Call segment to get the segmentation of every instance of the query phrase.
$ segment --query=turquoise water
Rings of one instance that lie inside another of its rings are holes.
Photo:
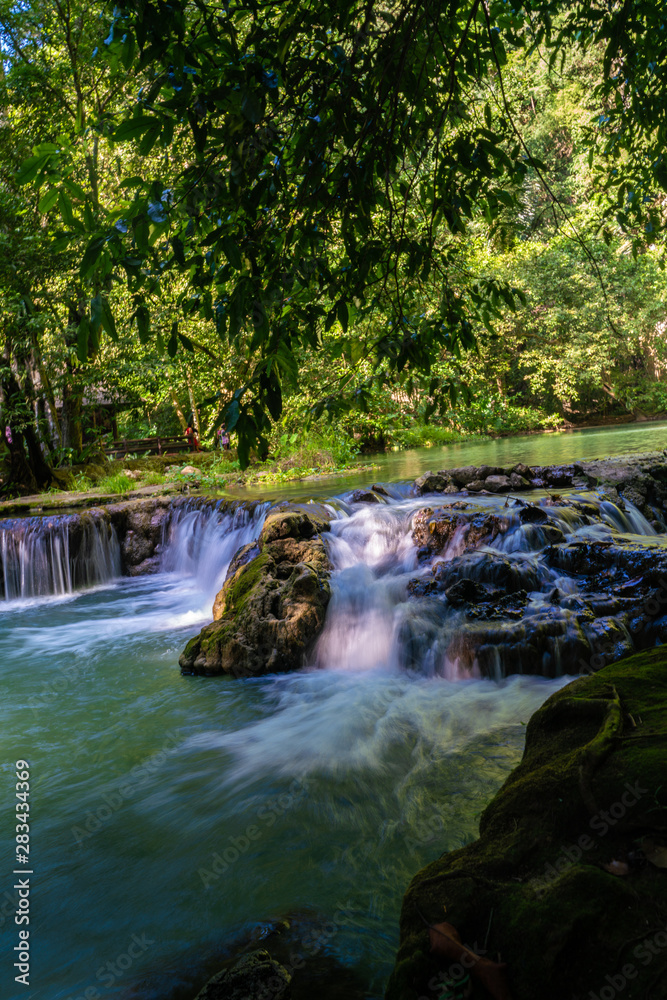
[[[534,434],[484,440],[473,440],[443,447],[424,448],[362,456],[364,463],[372,463],[378,468],[355,475],[319,479],[316,483],[297,483],[259,489],[239,490],[236,495],[274,497],[309,496],[316,492],[321,495],[332,495],[341,491],[380,482],[414,479],[425,471],[473,465],[507,465],[522,462],[528,465],[546,465],[663,450],[667,445],[667,421],[625,424],[620,426],[591,428],[577,431]]]
[[[333,959],[358,976],[364,987],[359,996],[380,997],[396,950],[401,897],[412,876],[425,863],[475,837],[479,814],[521,755],[527,718],[563,682],[520,676],[499,684],[480,680],[452,682],[408,674],[368,654],[290,675],[243,682],[180,676],[176,660],[185,643],[209,617],[223,564],[204,574],[184,559],[174,572],[141,579],[116,581],[83,594],[0,605],[0,668],[6,692],[0,712],[5,802],[11,802],[15,759],[24,758],[31,764],[31,973],[29,989],[13,982],[13,829],[3,823],[2,995],[10,1000],[182,1000],[192,998],[230,952],[268,921],[288,916],[295,921],[296,949],[309,969]],[[318,989],[318,997],[336,996],[334,980]]]

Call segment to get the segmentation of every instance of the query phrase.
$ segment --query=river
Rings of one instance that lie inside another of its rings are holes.
[[[374,470],[336,476],[318,477],[316,482],[287,483],[279,486],[255,487],[234,491],[234,495],[291,498],[319,495],[329,496],[348,489],[366,486],[371,482],[392,482],[417,478],[425,471],[474,465],[504,466],[521,462],[527,465],[544,465],[593,460],[611,456],[660,451],[667,447],[667,421],[651,421],[570,431],[548,432],[487,439],[472,438],[456,444],[398,451],[390,451],[361,457],[360,461],[374,466]]]
[[[274,920],[290,919],[293,951],[308,968],[332,970],[316,995],[380,998],[396,951],[401,897],[410,879],[424,863],[475,838],[480,812],[521,756],[526,721],[545,698],[568,680],[527,675],[491,680],[411,666],[398,654],[392,626],[417,557],[406,526],[417,501],[406,501],[399,490],[392,504],[377,510],[342,504],[330,543],[334,565],[334,602],[311,669],[294,674],[242,681],[181,676],[176,663],[184,644],[206,621],[234,551],[258,533],[265,507],[237,519],[189,513],[173,523],[160,574],[135,579],[119,578],[112,539],[104,540],[83,591],[63,572],[49,576],[56,594],[40,595],[40,573],[0,605],[0,668],[4,683],[0,735],[6,789],[14,788],[14,761],[24,758],[31,764],[31,987],[15,984],[10,970],[15,942],[12,822],[3,823],[2,974],[7,1000],[189,1000],[235,949],[261,937]],[[527,437],[528,453],[515,439],[456,446],[456,462],[535,460],[546,439]],[[568,435],[548,438],[551,460],[573,458]],[[583,434],[648,433],[641,447],[655,447],[661,430],[653,426]],[[443,450],[431,450],[418,471],[445,464]],[[417,461],[406,453],[388,457],[381,479],[399,462]],[[507,557],[526,560],[520,546],[504,543]],[[625,521],[625,528],[650,533],[649,525]],[[608,515],[604,531],[618,531]]]

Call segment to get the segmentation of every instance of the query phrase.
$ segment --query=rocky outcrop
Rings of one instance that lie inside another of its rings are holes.
[[[415,514],[412,521],[412,539],[418,550],[418,556],[420,560],[445,551],[456,537],[460,540],[461,549],[473,549],[490,542],[506,531],[509,525],[509,520],[491,513],[470,508],[465,502],[460,501],[438,508],[424,507]]]
[[[323,627],[330,596],[329,575],[331,567],[321,534],[329,529],[328,512],[315,504],[274,509],[267,517],[257,542],[240,550],[230,565],[225,582],[215,601],[213,622],[188,643],[178,662],[185,673],[220,674],[241,677],[288,671],[302,667]]]
[[[415,1000],[453,994],[469,972],[472,1000],[510,996],[515,1000],[584,1000],[621,995],[628,1000],[667,997],[667,802],[664,780],[667,769],[667,650],[663,647],[635,656],[571,684],[552,696],[528,723],[524,757],[482,815],[478,840],[433,862],[416,875],[404,898],[400,926],[400,947],[386,993],[387,1000]],[[470,949],[464,955],[457,938]]]
[[[556,490],[578,488],[606,489],[610,501],[623,504],[623,498],[633,504],[659,531],[663,531],[667,512],[667,460],[664,453],[651,453],[646,455],[626,456],[595,461],[546,466],[529,467],[521,463],[506,467],[470,466],[427,472],[414,481],[412,491],[414,495],[437,493],[521,493],[531,489]]]

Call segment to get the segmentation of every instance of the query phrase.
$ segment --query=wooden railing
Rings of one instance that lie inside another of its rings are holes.
[[[175,452],[190,451],[192,446],[184,436],[157,436],[148,438],[134,439],[125,439],[113,442],[111,446],[104,449],[105,455],[116,457],[123,457],[129,454],[147,454],[153,452],[159,455]]]

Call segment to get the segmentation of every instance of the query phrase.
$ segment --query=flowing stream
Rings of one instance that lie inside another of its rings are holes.
[[[466,556],[463,526],[440,555],[420,553],[411,532],[428,499],[411,500],[397,487],[385,503],[370,505],[335,500],[328,544],[334,567],[332,604],[310,670],[242,682],[181,676],[176,661],[187,640],[210,618],[212,602],[235,551],[258,535],[268,505],[180,507],[165,533],[160,574],[132,579],[119,577],[117,540],[105,519],[88,521],[74,551],[71,528],[34,519],[0,525],[5,581],[0,610],[0,670],[5,684],[0,735],[7,789],[14,786],[14,761],[23,757],[31,764],[31,986],[9,989],[8,1000],[185,1000],[192,997],[235,949],[265,935],[274,921],[291,920],[291,955],[312,970],[332,969],[317,996],[380,998],[396,950],[401,896],[420,866],[476,837],[479,814],[521,756],[527,718],[568,677],[504,676],[502,657],[490,669],[476,641],[457,654],[458,636],[479,626],[432,594],[416,601],[420,585],[453,568],[472,582],[486,579],[478,566],[502,559],[529,589],[530,614],[543,615],[549,592],[566,595],[552,613],[566,624],[578,597],[577,581],[543,563],[537,525],[524,524],[516,511],[504,511],[505,531]],[[597,500],[597,519],[562,508],[552,512],[565,534],[584,538],[657,537],[640,515]],[[12,827],[3,823],[2,976],[8,982],[15,942]],[[535,670],[559,674],[555,643]],[[489,497],[474,502],[496,515],[505,498]]]

